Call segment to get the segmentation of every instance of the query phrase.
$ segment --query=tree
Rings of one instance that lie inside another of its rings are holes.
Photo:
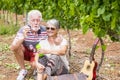
[[[119,40],[120,28],[120,18],[119,13],[120,15],[120,10],[119,5],[120,7],[120,1],[118,0],[63,0],[65,1],[59,0],[23,0],[1,0],[1,2],[0,4],[4,3],[3,6],[0,6],[0,9],[12,11],[18,14],[22,14],[25,12],[27,12],[32,9],[39,9],[43,14],[44,19],[46,20],[51,18],[55,18],[60,20],[62,26],[66,29],[78,29],[82,28],[83,33],[86,33],[89,28],[91,28],[97,37],[103,37],[107,35],[109,35],[110,36],[112,40]],[[8,4],[9,3],[11,4]]]
[[[81,1],[81,7],[80,5],[81,11],[80,9],[81,15],[80,22],[83,30],[84,32],[85,33],[87,29],[85,28],[92,28],[92,29],[96,36],[97,35],[99,37],[104,37],[107,33],[111,38],[113,40],[119,40],[116,36],[120,34],[120,15],[119,17],[120,11],[120,7],[119,9],[120,1],[118,0],[85,0]]]

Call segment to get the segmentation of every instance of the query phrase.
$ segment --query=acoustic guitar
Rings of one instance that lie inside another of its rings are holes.
[[[87,75],[87,80],[95,80],[96,78],[96,74],[97,66],[97,62],[95,60],[94,56],[97,44],[98,44],[99,40],[98,38],[93,45],[92,50],[90,55],[90,59],[85,61],[83,68],[82,67],[81,72]]]
[[[81,68],[81,73],[83,73],[87,75],[87,79],[85,80],[95,80],[96,76],[96,74],[97,62],[93,61],[91,63],[90,60],[86,60],[84,63],[84,65],[82,69]]]

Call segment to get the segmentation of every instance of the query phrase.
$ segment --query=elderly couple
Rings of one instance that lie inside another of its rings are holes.
[[[31,10],[28,14],[27,21],[28,19],[28,21],[27,25],[20,28],[10,47],[11,50],[13,51],[19,65],[20,65],[21,69],[18,75],[17,80],[24,80],[26,75],[27,75],[27,69],[26,71],[24,60],[26,60],[30,62],[32,67],[37,70],[37,80],[45,80],[48,75],[58,75],[65,74],[69,72],[69,64],[66,57],[67,46],[68,48],[67,40],[62,37],[62,36],[58,34],[60,27],[59,21],[55,19],[52,19],[48,20],[46,26],[41,25],[42,17],[42,15],[40,11],[36,10]],[[37,50],[36,50],[35,46],[38,44],[39,44],[41,48]],[[43,54],[44,54],[41,58],[40,56],[41,52]]]

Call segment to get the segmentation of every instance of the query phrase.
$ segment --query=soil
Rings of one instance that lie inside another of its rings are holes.
[[[88,59],[90,59],[89,58],[94,41],[95,43],[96,38],[94,34],[93,34],[91,30],[89,30],[86,34],[82,34],[82,30],[72,30],[71,32],[70,30],[71,42],[71,56],[68,56],[68,59],[70,63],[70,73],[74,73],[78,72],[79,73],[84,66],[84,61]],[[102,65],[97,73],[98,77],[97,76],[96,80],[120,80],[120,42],[112,42],[107,35],[104,39],[103,37],[104,44],[106,45],[105,55],[104,53],[104,59]],[[15,57],[13,53],[13,52],[10,51],[9,48],[10,45],[15,36],[16,35],[8,36],[4,35],[0,35],[0,80],[16,80],[16,78],[19,72],[19,65],[18,65]],[[101,47],[99,42],[98,44],[99,47],[98,47],[95,52],[95,56],[94,56],[97,63],[99,64],[99,63],[101,59]],[[27,75],[25,80],[33,80],[33,76],[32,75],[33,70],[30,67],[30,66],[29,62],[24,62],[26,63],[26,67],[28,70],[28,75]],[[68,36],[66,31],[64,30],[60,30],[60,34],[62,34],[68,41]],[[24,24],[23,16],[20,16],[18,17],[20,22],[18,23],[20,24]],[[2,23],[4,22],[0,20],[0,23]],[[23,25],[19,25],[21,26]],[[11,21],[11,18],[10,19]]]
[[[70,30],[71,38],[71,57],[68,57],[68,59],[70,63],[70,72],[73,73],[80,72],[83,67],[85,59],[89,59],[90,54],[93,44],[96,39],[96,38],[90,29],[85,35],[83,35],[81,30],[72,30],[71,32]],[[97,80],[120,80],[120,42],[113,42],[107,37],[105,38],[103,38],[104,43],[106,46],[106,48],[103,63],[101,67],[100,66],[99,74],[97,71],[98,78],[97,76]],[[0,80],[16,80],[16,78],[18,74],[19,70],[19,65],[18,67],[17,62],[14,55],[8,48],[12,41],[15,36],[16,35],[10,36],[4,36],[0,35],[0,45],[3,45],[1,46],[0,47]],[[95,59],[99,65],[99,63],[101,58],[101,47],[100,47],[96,50],[95,55]],[[26,77],[26,80],[33,80],[32,73],[33,70],[29,68],[28,69],[29,73],[28,74]],[[67,35],[66,31],[62,30],[60,30],[60,33],[67,39],[68,39],[68,35]],[[26,67],[29,67],[29,63],[28,62],[24,62],[26,63]],[[100,43],[97,45],[100,46]]]

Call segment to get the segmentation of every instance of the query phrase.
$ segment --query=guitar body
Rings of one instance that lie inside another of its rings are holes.
[[[94,68],[98,68],[95,66],[97,66],[95,62],[93,61],[92,60],[91,64],[89,60],[86,60],[82,69],[81,68],[81,72],[87,75],[87,80],[95,80],[96,76],[96,69]]]
[[[98,62],[94,61],[95,65],[93,71],[93,79],[91,80],[95,80],[97,75],[96,75],[97,63]]]

